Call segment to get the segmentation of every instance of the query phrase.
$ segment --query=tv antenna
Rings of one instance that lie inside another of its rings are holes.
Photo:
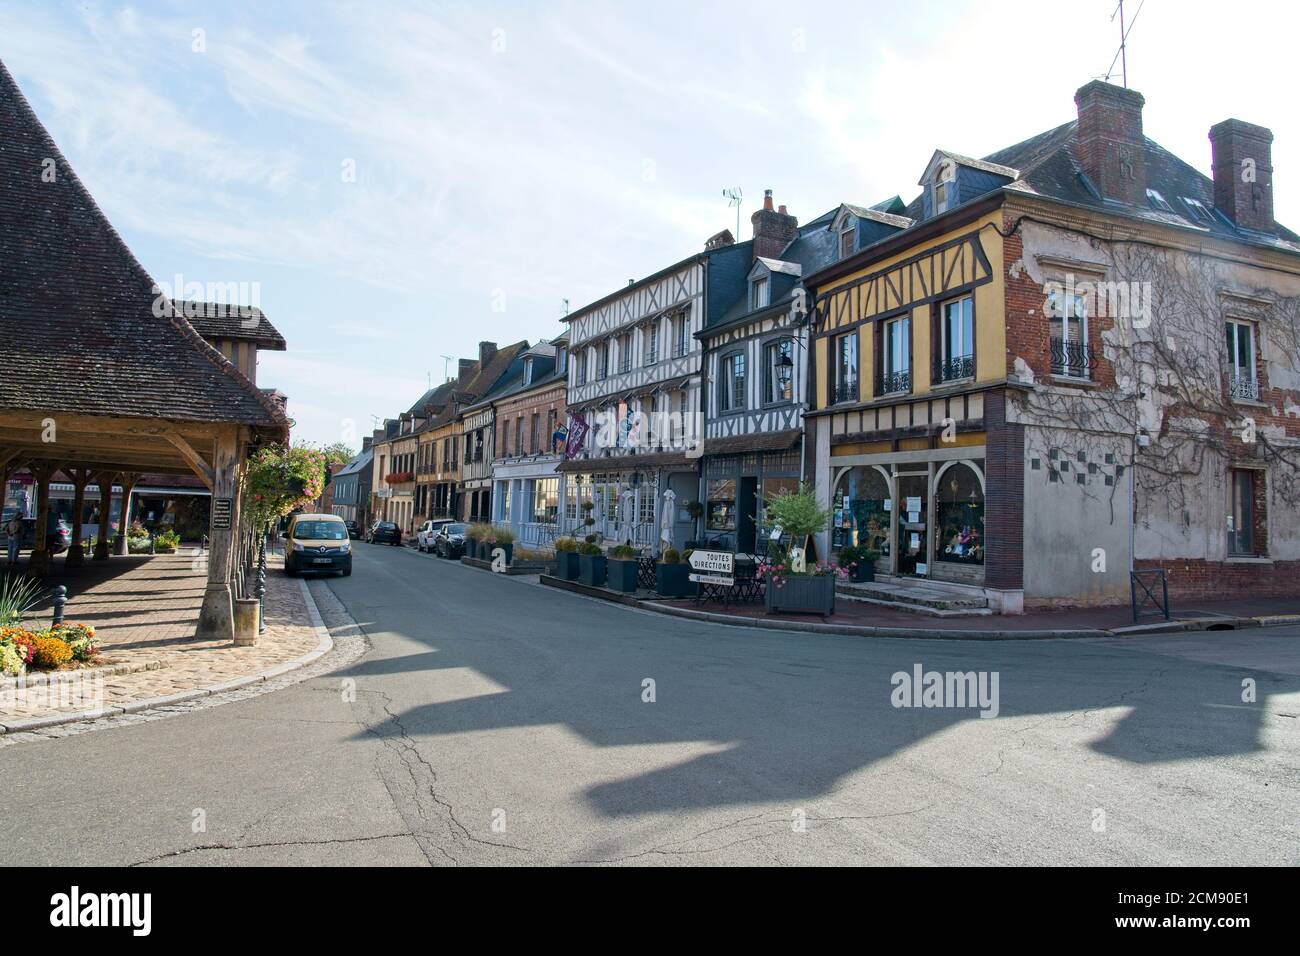
[[[1146,0],[1141,0],[1132,20],[1125,24],[1124,0],[1118,0],[1118,5],[1110,18],[1113,23],[1118,16],[1120,24],[1121,40],[1119,48],[1108,70],[1103,79],[1109,81],[1114,72],[1117,60],[1121,66],[1122,85],[1127,88],[1127,75],[1126,46],[1127,38],[1138,18]]]
[[[734,237],[736,242],[740,242],[740,210],[743,198],[743,190],[739,187],[723,188],[722,193],[728,200],[728,205],[736,208],[736,232]]]
[[[562,313],[565,317],[569,314],[570,310],[570,300],[567,298],[562,298]]]
[[[444,379],[449,381],[449,365],[455,356],[444,354],[440,356],[444,359]]]

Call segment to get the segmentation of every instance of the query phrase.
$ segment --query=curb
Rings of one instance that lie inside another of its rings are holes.
[[[40,672],[20,677],[0,677],[0,693],[12,688],[37,686],[81,680],[90,677],[105,677],[161,669],[164,664],[159,660],[125,664],[110,664],[99,667],[85,668],[67,671]]]
[[[218,684],[153,698],[92,710],[5,722],[0,722],[0,734],[36,731],[54,726],[152,710],[226,692],[269,680],[313,663],[333,648],[333,641],[305,582],[301,577],[297,582],[302,591],[308,613],[309,625],[318,635],[318,644],[312,651],[262,672],[237,678]],[[150,662],[154,665],[119,665],[125,669],[117,672],[122,673],[161,668],[161,662]]]
[[[785,619],[777,620],[741,617],[666,605],[654,600],[647,600],[620,594],[544,574],[540,576],[540,584],[613,603],[661,614],[736,627],[853,636],[918,639],[981,641],[1008,640],[1095,639],[1109,637],[1132,637],[1220,629],[1235,629],[1300,624],[1300,615],[1262,615],[1254,617],[1202,617],[1105,629],[1101,628],[975,631],[954,629],[875,627],[867,625],[847,625]]]

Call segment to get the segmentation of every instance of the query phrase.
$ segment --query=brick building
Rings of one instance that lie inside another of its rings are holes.
[[[1141,94],[1095,81],[1077,91],[1077,119],[980,160],[936,150],[920,180],[921,192],[886,234],[805,280],[814,295],[812,409],[806,417],[818,494],[834,510],[833,526],[820,548],[870,541],[881,553],[877,572],[904,583],[918,579],[1009,613],[1030,605],[1119,603],[1128,600],[1131,570],[1163,569],[1178,600],[1224,593],[1295,594],[1300,558],[1297,466],[1300,442],[1300,240],[1272,219],[1271,133],[1234,119],[1211,128],[1213,180],[1143,136]]]

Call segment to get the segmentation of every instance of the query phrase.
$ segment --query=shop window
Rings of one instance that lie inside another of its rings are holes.
[[[538,478],[534,483],[533,510],[532,521],[541,523],[554,524],[558,513],[558,478]]]
[[[937,537],[935,551],[936,560],[947,562],[982,565],[984,561],[984,494],[978,475],[971,466],[959,462],[945,470],[941,477],[935,494],[936,516],[935,529]]]
[[[736,527],[736,484],[734,479],[709,480],[707,488],[706,527],[708,531],[734,531]]]
[[[833,499],[831,548],[833,553],[846,546],[864,546],[872,548],[883,556],[890,555],[889,530],[892,502],[886,478],[876,468],[859,466],[851,469],[840,478]]]

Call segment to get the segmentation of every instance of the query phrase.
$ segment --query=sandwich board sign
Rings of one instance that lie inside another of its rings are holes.
[[[725,551],[694,550],[688,558],[692,571],[688,578],[694,582],[727,586],[734,586],[734,553]]]

